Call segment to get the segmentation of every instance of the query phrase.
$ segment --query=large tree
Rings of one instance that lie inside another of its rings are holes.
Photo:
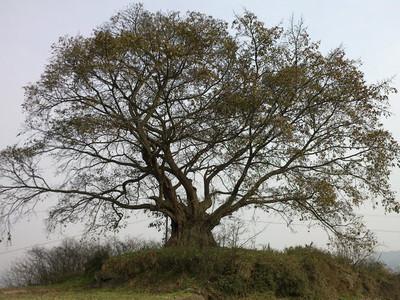
[[[211,246],[215,244],[211,230],[226,217],[245,207],[255,207],[287,216],[316,221],[335,233],[344,234],[343,228],[357,224],[353,210],[369,198],[381,203],[389,210],[399,210],[389,183],[390,170],[399,159],[399,145],[381,123],[381,118],[388,115],[388,95],[394,90],[385,82],[367,85],[357,62],[347,58],[340,47],[324,54],[319,50],[319,44],[311,41],[304,27],[292,25],[287,31],[280,27],[268,28],[252,14],[247,12],[236,18],[230,29],[226,22],[198,13],[151,13],[136,5],[118,14],[88,37],[81,36],[61,38],[53,47],[53,55],[39,81],[26,87],[24,143],[6,148],[0,154],[0,171],[1,223],[5,225],[22,213],[29,212],[38,202],[58,199],[49,214],[50,226],[85,219],[90,227],[101,226],[116,228],[134,211],[141,210],[168,216],[171,220],[171,235],[168,245]]]

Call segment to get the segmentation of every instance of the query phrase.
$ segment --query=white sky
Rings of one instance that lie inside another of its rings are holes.
[[[296,19],[303,18],[313,40],[321,40],[323,51],[342,45],[350,58],[361,59],[364,64],[362,68],[369,82],[395,77],[392,84],[400,90],[399,72],[400,68],[400,19],[398,15],[400,8],[400,2],[396,0],[383,0],[379,1],[353,0],[324,1],[318,0],[266,0],[262,1],[212,0],[192,1],[164,0],[142,1],[146,9],[153,11],[161,10],[198,11],[231,21],[235,13],[239,14],[245,9],[252,11],[268,25],[287,24],[292,15]],[[0,149],[15,142],[23,120],[20,106],[23,100],[23,86],[38,79],[49,56],[51,44],[57,41],[58,37],[64,35],[89,34],[93,28],[108,20],[112,15],[132,2],[123,0],[34,0],[0,0]],[[42,219],[46,214],[39,213],[28,220],[24,220],[15,227],[13,244],[9,246],[0,243],[0,272],[7,267],[12,259],[23,254],[20,249],[38,243],[47,243],[54,246],[52,241],[60,239],[63,235],[55,233],[48,236],[44,230]],[[279,248],[294,245],[303,245],[312,241],[319,246],[325,246],[326,240],[325,235],[315,228],[308,229],[304,226],[294,226],[295,233],[282,224],[260,223],[256,226],[249,226],[250,233],[266,229],[256,237],[258,245],[270,243],[272,247]],[[383,211],[378,209],[374,211],[367,207],[362,209],[367,225],[377,233],[381,251],[400,250],[400,216],[394,215],[384,216]],[[130,235],[145,238],[161,238],[157,230],[147,228],[148,223],[143,216],[138,216],[128,227],[120,236]],[[392,107],[393,117],[385,121],[386,126],[400,141],[400,95],[393,95],[390,100]],[[392,180],[393,187],[399,191],[400,171],[395,170]],[[79,226],[71,226],[65,230],[64,235],[77,235],[81,230]],[[266,222],[282,222],[275,217],[258,215]]]

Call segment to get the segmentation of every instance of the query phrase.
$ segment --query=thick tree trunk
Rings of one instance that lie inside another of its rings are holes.
[[[187,221],[178,223],[173,221],[171,223],[171,235],[169,239],[166,244],[167,247],[194,247],[199,248],[214,247],[218,246],[212,234],[212,229],[213,227],[205,222],[191,222]]]

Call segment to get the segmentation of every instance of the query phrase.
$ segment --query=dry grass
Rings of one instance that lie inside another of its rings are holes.
[[[58,288],[20,288],[16,289],[4,289],[0,290],[0,299],[5,300],[21,299],[22,300],[27,299],[54,300],[58,299],[69,300],[111,300],[115,299],[122,300],[168,300],[172,299],[179,300],[200,300],[205,299],[200,296],[185,292],[165,293],[161,294],[139,293],[125,289],[86,289],[66,290]]]

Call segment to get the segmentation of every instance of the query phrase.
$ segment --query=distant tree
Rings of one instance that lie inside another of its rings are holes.
[[[232,220],[225,221],[220,224],[218,232],[215,233],[215,239],[217,243],[220,247],[239,248],[246,242],[241,240],[243,240],[244,236],[248,232],[245,222],[237,218],[233,218]],[[246,238],[250,241],[251,239]]]
[[[278,212],[290,219],[315,220],[338,235],[343,234],[342,228],[356,224],[353,209],[368,199],[377,199],[386,209],[398,212],[399,208],[389,184],[390,171],[399,158],[399,145],[381,123],[382,117],[388,116],[388,95],[395,90],[386,81],[367,85],[356,61],[346,58],[344,51],[339,48],[323,54],[301,25],[293,25],[287,31],[280,27],[267,28],[253,13],[247,12],[236,18],[230,30],[226,22],[198,13],[151,13],[137,5],[117,14],[106,24],[96,29],[90,37],[63,37],[53,47],[53,55],[39,81],[26,87],[24,144],[7,147],[0,155],[0,173],[1,221],[3,225],[11,224],[21,214],[27,213],[40,201],[52,201],[45,196],[56,195],[58,200],[49,213],[49,227],[85,219],[90,227],[118,228],[133,211],[142,210],[171,218],[171,232],[168,245],[212,246],[216,244],[211,231],[222,219],[245,207],[255,207],[270,212]],[[49,176],[49,160],[56,168],[55,176]]]
[[[332,253],[338,256],[349,260],[352,264],[356,266],[369,261],[373,261],[376,253],[376,248],[378,243],[376,238],[372,232],[366,231],[360,232],[356,225],[356,227],[349,227],[346,229],[352,231],[357,230],[357,232],[353,232],[341,233],[348,239],[343,239],[341,235],[337,236],[331,236],[328,245],[329,248]]]

